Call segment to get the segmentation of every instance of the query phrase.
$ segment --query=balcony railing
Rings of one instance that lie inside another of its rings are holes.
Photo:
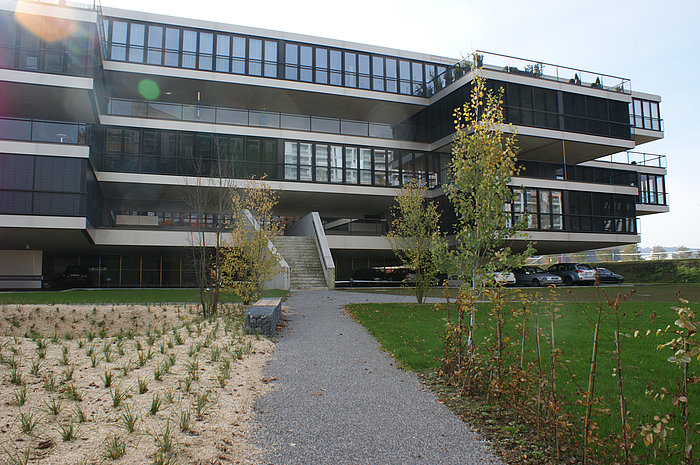
[[[594,161],[634,165],[648,166],[653,167],[666,168],[666,155],[653,154],[630,151],[617,153],[599,158]]]
[[[388,124],[333,118],[266,111],[250,110],[210,106],[132,100],[126,99],[110,98],[107,111],[109,115],[200,122],[242,126],[293,130],[302,131],[388,139],[394,139],[392,126]]]
[[[82,123],[72,123],[13,118],[0,117],[0,139],[41,142],[83,145],[87,143],[86,139],[87,131],[87,125]]]
[[[438,75],[429,84],[425,85],[420,95],[430,97],[469,72],[475,65],[484,69],[567,83],[588,87],[628,94],[631,94],[631,83],[629,79],[621,77],[553,64],[536,60],[527,59],[478,50],[469,57],[447,68],[445,72]]]

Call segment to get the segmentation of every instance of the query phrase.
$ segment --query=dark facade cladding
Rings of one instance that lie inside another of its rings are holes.
[[[503,93],[504,119],[518,128],[519,172],[511,184],[515,199],[504,208],[513,223],[523,219],[544,250],[555,253],[638,241],[637,216],[667,210],[665,157],[627,151],[636,145],[664,137],[658,96],[632,92],[627,79],[528,61],[518,66],[500,63],[501,55],[476,52],[472,62],[318,38],[116,10],[86,9],[34,0],[32,13],[0,10],[0,282],[3,278],[2,255],[6,250],[42,250],[43,274],[48,276],[74,264],[88,266],[94,286],[188,286],[195,279],[185,236],[194,230],[210,230],[222,220],[210,206],[198,211],[187,200],[186,192],[205,179],[266,179],[280,194],[277,218],[289,226],[309,212],[318,212],[337,266],[337,279],[348,279],[354,269],[395,264],[390,247],[375,240],[389,228],[394,190],[418,178],[441,206],[444,231],[454,231],[456,220],[441,187],[448,182],[455,109],[469,99],[475,64],[487,75],[489,88]]]

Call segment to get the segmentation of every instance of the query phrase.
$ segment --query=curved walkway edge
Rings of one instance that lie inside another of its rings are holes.
[[[501,464],[484,442],[462,421],[437,400],[437,396],[421,383],[415,374],[398,369],[391,356],[382,351],[375,339],[342,310],[347,303],[378,302],[411,302],[410,298],[390,295],[321,290],[294,292],[285,304],[287,308],[287,326],[281,330],[273,357],[264,370],[266,377],[273,380],[274,388],[255,402],[256,413],[252,440],[263,452],[260,463],[277,465],[297,464]]]

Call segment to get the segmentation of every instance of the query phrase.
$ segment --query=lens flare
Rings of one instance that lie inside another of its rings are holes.
[[[29,0],[18,0],[15,11],[15,18],[21,25],[37,37],[48,42],[54,42],[71,37],[77,31],[77,22],[68,18],[59,18],[55,17],[41,16],[35,13],[36,6],[36,2]],[[73,14],[70,9],[64,9],[67,15]]]
[[[158,98],[160,94],[160,89],[157,83],[150,79],[144,79],[139,82],[138,87],[138,92],[144,99],[149,100],[154,100]]]

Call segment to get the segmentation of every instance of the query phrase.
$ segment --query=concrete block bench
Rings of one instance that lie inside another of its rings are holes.
[[[263,298],[254,303],[251,307],[246,310],[244,318],[244,324],[245,330],[249,333],[257,333],[269,336],[273,336],[275,332],[276,326],[281,316],[281,298]]]

